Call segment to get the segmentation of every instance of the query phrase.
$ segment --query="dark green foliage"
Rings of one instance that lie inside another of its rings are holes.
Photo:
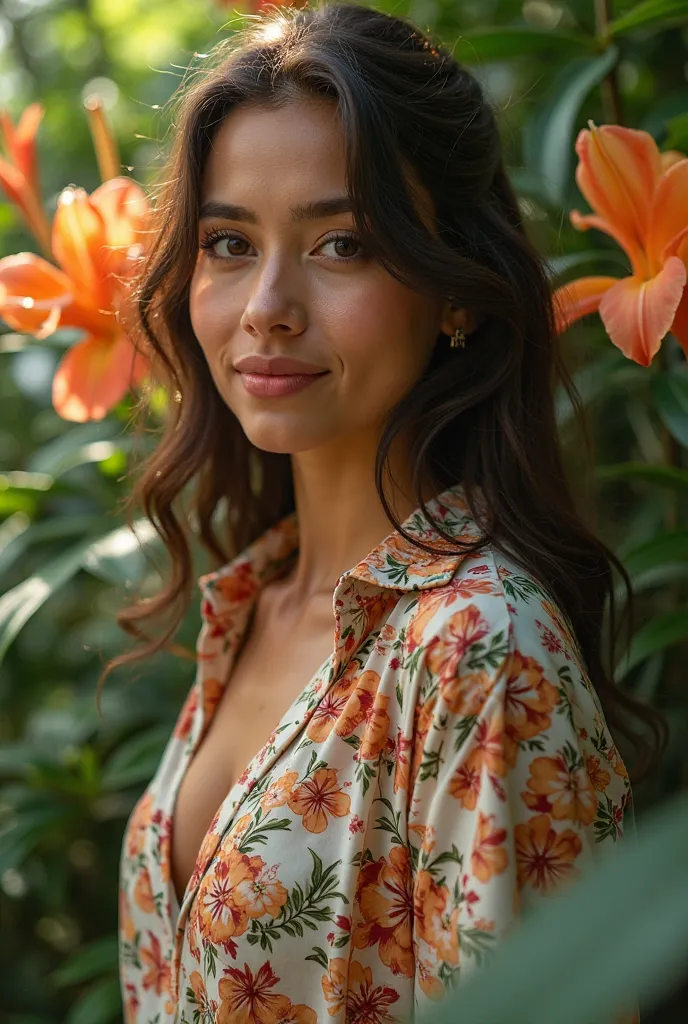
[[[126,646],[113,618],[131,586],[155,588],[159,574],[143,556],[119,514],[131,452],[126,401],[101,423],[78,426],[60,420],[50,405],[50,382],[58,360],[75,335],[64,332],[41,342],[0,329],[0,975],[2,979],[0,1021],[10,1024],[107,1024],[122,1019],[116,967],[117,869],[125,820],[154,769],[193,679],[194,662],[168,653],[132,673],[112,676],[105,685],[101,719],[96,708],[95,685],[104,661]],[[687,18],[684,0],[611,3],[611,25],[596,27],[594,0],[563,4],[438,0],[375,4],[435,30],[477,74],[498,109],[507,161],[534,238],[549,260],[555,284],[579,275],[628,273],[624,255],[606,235],[576,233],[567,220],[570,208],[588,210],[574,183],[575,137],[588,121],[623,124],[651,132],[661,148],[688,150]],[[561,396],[559,421],[576,493],[588,521],[623,558],[637,588],[639,618],[635,637],[617,670],[619,684],[663,709],[671,723],[671,740],[659,773],[635,789],[640,832],[646,813],[686,784],[688,767],[688,368],[677,342],[669,335],[655,364],[647,370],[625,360],[607,338],[597,316],[570,330],[564,346],[587,411],[595,443],[596,477],[587,471],[568,402]],[[0,100],[16,121],[27,104],[39,99],[47,110],[38,138],[42,190],[51,216],[60,190],[71,182],[92,191],[100,182],[82,99],[85,88],[102,92],[120,145],[123,170],[145,186],[169,132],[164,105],[184,76],[231,27],[232,8],[194,0],[49,0],[40,4],[0,1]],[[249,939],[265,946],[330,914],[337,881],[314,862],[310,889],[285,908],[270,929],[255,926]],[[666,936],[686,942],[666,884],[625,928],[640,948],[665,950]],[[37,248],[12,207],[0,200],[0,256]],[[596,954],[572,944],[560,996],[570,1005],[577,954],[587,964]],[[175,640],[192,652],[201,619],[194,604]],[[609,972],[633,978],[634,953],[629,943]],[[629,887],[649,884],[647,861],[627,865]],[[524,953],[522,976],[545,950],[533,938]],[[160,560],[160,552],[142,522],[140,543]],[[669,841],[686,857],[686,837],[677,826]],[[680,875],[669,857],[662,877],[678,886]],[[544,999],[541,1019],[564,1021]],[[615,889],[608,914],[620,914],[624,901]],[[610,104],[609,75],[618,87],[618,107]],[[659,984],[642,989],[657,1002],[664,990]],[[663,1024],[683,1019],[667,1005]],[[209,568],[197,549],[198,576]],[[324,951],[315,946],[312,958],[323,964]],[[498,993],[509,971],[491,986]]]

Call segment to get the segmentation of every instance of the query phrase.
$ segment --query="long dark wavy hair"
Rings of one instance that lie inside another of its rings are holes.
[[[496,117],[478,82],[448,51],[404,19],[351,3],[324,3],[316,9],[273,9],[220,43],[179,94],[168,161],[154,189],[155,228],[137,286],[137,336],[152,356],[156,374],[181,401],[172,403],[158,444],[139,468],[126,507],[130,523],[137,507],[150,519],[170,555],[171,575],[155,598],[139,599],[118,613],[117,623],[140,643],[106,664],[98,688],[113,669],[169,647],[189,606],[196,581],[189,530],[222,566],[295,506],[290,456],[257,450],[219,394],[189,320],[189,287],[195,264],[202,174],[215,131],[230,112],[246,102],[275,106],[305,95],[336,100],[346,144],[348,184],[355,228],[364,247],[398,280],[420,292],[449,298],[483,318],[464,349],[451,348],[441,333],[423,376],[390,413],[376,454],[375,477],[379,498],[393,527],[405,533],[386,500],[383,479],[392,440],[400,430],[415,438],[411,454],[416,504],[432,519],[421,497],[422,479],[431,478],[445,488],[461,481],[470,509],[485,536],[462,551],[475,551],[487,542],[511,555],[546,586],[569,618],[610,726],[632,743],[635,753],[632,777],[641,778],[657,764],[668,738],[664,716],[618,689],[613,680],[616,641],[613,566],[625,580],[630,634],[633,621],[631,582],[619,559],[585,525],[574,504],[563,466],[554,410],[555,387],[562,382],[581,421],[582,404],[559,353],[546,266],[526,233],[517,198],[506,175]],[[418,213],[408,182],[411,168],[435,202],[435,225],[429,228]],[[139,625],[147,620],[165,621],[161,634],[152,639]],[[477,484],[489,510],[488,522],[474,498]],[[607,610],[608,646],[602,644]],[[145,395],[136,411],[146,416]]]

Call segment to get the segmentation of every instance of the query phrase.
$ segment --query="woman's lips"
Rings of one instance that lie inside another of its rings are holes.
[[[329,370],[322,373],[316,374],[269,375],[254,373],[239,373],[242,382],[248,393],[256,397],[276,397],[293,393],[306,387],[329,373]]]

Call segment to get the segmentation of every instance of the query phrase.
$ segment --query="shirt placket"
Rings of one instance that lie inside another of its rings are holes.
[[[204,842],[204,859],[197,861],[194,873],[194,884],[185,893],[175,930],[172,964],[172,983],[176,999],[179,974],[186,928],[191,908],[205,874],[208,870],[226,833],[231,829],[246,798],[288,748],[307,726],[319,704],[342,674],[355,652],[366,639],[371,627],[370,621],[362,614],[355,596],[362,591],[379,592],[379,586],[359,582],[345,573],[339,580],[333,594],[333,608],[335,623],[333,651],[328,660],[310,681],[310,688],[319,683],[323,673],[327,673],[327,682],[318,692],[318,701],[302,701],[303,692],[290,707],[266,744],[249,765],[248,769],[231,790],[222,805],[215,828],[217,835],[216,841],[211,848]]]

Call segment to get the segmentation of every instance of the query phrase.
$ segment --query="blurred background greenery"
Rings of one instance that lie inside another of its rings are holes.
[[[58,361],[79,334],[62,330],[41,342],[0,324],[0,979],[0,1020],[9,1024],[104,1024],[121,1019],[116,946],[118,860],[124,822],[155,768],[194,676],[192,653],[200,623],[199,608],[193,605],[176,639],[181,648],[107,680],[99,717],[94,697],[103,662],[127,645],[113,617],[132,586],[154,593],[162,572],[146,562],[120,511],[133,449],[127,423],[132,401],[125,400],[101,422],[78,425],[61,420],[51,407],[51,382]],[[506,158],[533,238],[550,262],[554,284],[589,273],[626,276],[628,260],[608,236],[574,231],[567,216],[572,207],[588,211],[574,181],[576,134],[588,124],[620,124],[649,131],[660,148],[688,152],[688,0],[551,0],[381,0],[374,7],[399,13],[434,31],[481,80],[498,113]],[[629,361],[612,345],[596,315],[569,329],[563,347],[582,396],[594,444],[594,466],[587,465],[569,404],[561,397],[558,416],[573,487],[587,521],[623,557],[636,586],[638,623],[630,655],[618,665],[618,683],[663,710],[671,725],[671,740],[659,772],[635,788],[637,823],[688,782],[688,378],[685,354],[670,334],[649,369]],[[187,72],[255,6],[191,0],[0,0],[0,104],[16,122],[29,103],[40,100],[46,112],[37,136],[42,192],[51,217],[61,190],[70,183],[93,191],[101,182],[83,101],[99,93],[120,146],[122,171],[146,187],[165,152],[169,122],[165,105]],[[15,209],[0,196],[0,256],[37,248]],[[688,990],[674,986],[655,1000],[643,1020],[666,1024],[685,1020]],[[154,557],[161,552],[142,520],[137,536]],[[213,568],[196,548],[198,575]],[[638,943],[653,942],[639,919]]]

